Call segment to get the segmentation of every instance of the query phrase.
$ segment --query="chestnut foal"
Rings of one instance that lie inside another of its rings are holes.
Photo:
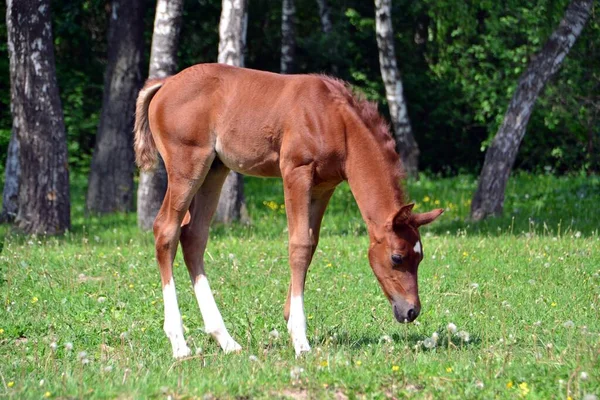
[[[424,255],[417,227],[431,222],[443,212],[439,209],[421,214],[412,213],[413,204],[406,204],[401,186],[401,168],[388,127],[378,113],[375,105],[352,95],[346,84],[332,78],[316,75],[282,75],[216,64],[201,64],[189,68],[172,77],[147,82],[138,97],[135,127],[136,162],[143,169],[153,168],[159,152],[164,160],[168,177],[168,186],[164,201],[154,223],[156,254],[162,281],[165,314],[164,329],[171,342],[174,358],[189,356],[190,350],[185,342],[172,273],[172,266],[179,240],[207,331],[216,339],[225,353],[242,349],[228,332],[213,297],[205,274],[203,257],[207,242],[210,222],[216,208],[223,183],[230,170],[261,177],[282,177],[289,232],[289,259],[291,278],[284,314],[296,354],[309,351],[303,301],[306,273],[318,243],[321,220],[335,187],[346,179],[367,225],[370,241],[368,255],[371,267],[392,306],[395,317],[399,322],[411,322],[418,316],[421,307],[418,294],[417,268]]]

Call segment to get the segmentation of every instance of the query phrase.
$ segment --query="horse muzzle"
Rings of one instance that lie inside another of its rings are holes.
[[[392,304],[394,315],[397,321],[401,323],[409,323],[414,321],[418,316],[420,312],[420,305],[414,305],[408,302],[402,298],[395,298],[392,302]]]

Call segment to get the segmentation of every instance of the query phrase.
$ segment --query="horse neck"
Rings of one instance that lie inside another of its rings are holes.
[[[390,154],[391,149],[386,149],[384,144],[369,131],[365,128],[347,132],[347,155],[345,171],[350,188],[354,196],[362,216],[366,223],[371,237],[376,228],[384,226],[393,214],[397,212],[403,204],[404,198],[397,170],[399,166],[397,156]]]

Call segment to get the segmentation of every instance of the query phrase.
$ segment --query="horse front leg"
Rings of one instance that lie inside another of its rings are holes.
[[[304,166],[294,169],[284,176],[284,189],[286,209],[288,219],[289,241],[289,260],[291,272],[291,280],[284,310],[284,316],[287,321],[288,330],[291,336],[296,356],[311,350],[306,335],[306,320],[303,300],[306,274],[318,242],[320,225],[324,211],[331,196],[333,189],[315,196],[312,190],[313,175],[312,166]]]

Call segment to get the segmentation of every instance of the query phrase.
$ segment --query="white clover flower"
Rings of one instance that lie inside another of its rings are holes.
[[[549,350],[551,350],[553,348],[553,344],[551,343],[547,343],[546,345],[546,349]]]
[[[581,399],[584,400],[598,400],[598,397],[594,394],[585,394],[583,398]]]
[[[392,338],[391,337],[387,335],[383,335],[383,337],[382,335],[379,341],[380,343],[383,342],[390,343],[392,342]]]
[[[583,234],[579,231],[578,230],[575,234],[575,238],[580,238],[582,235]]]
[[[68,341],[65,345],[65,349],[68,351],[71,351],[73,348],[73,343],[69,342]]]
[[[447,326],[447,328],[450,332],[454,334],[457,330],[457,326],[453,323],[449,323]]]
[[[269,335],[271,338],[276,340],[279,339],[280,335],[277,329],[272,329],[274,330],[270,331]]]
[[[484,384],[482,381],[478,381],[475,383],[475,387],[479,389],[483,389],[485,385]]]
[[[111,365],[107,365],[109,366],[105,366],[103,370],[105,371],[103,372],[111,372],[113,368]]]
[[[249,357],[249,361],[253,362],[257,362],[258,361],[258,357],[255,355],[250,355]]]
[[[39,385],[40,387],[44,385],[45,381],[46,380],[42,379],[39,381]]]
[[[508,308],[512,307],[511,306],[509,302],[505,300],[506,301],[503,301],[501,305],[502,305],[502,307]]]
[[[470,285],[471,289],[474,289],[475,290],[479,288],[479,284],[477,283],[471,283]]]
[[[436,342],[434,339],[430,338],[426,338],[423,342],[423,347],[428,348],[426,349],[431,349],[435,347],[436,347]]]
[[[583,371],[580,374],[580,378],[583,382],[584,381],[588,380],[589,376],[588,376],[587,372]]]
[[[87,353],[86,351],[82,351],[78,353],[78,358],[81,360],[86,358],[87,357]]]
[[[539,320],[535,322],[534,321],[533,326],[539,327],[540,325],[541,327],[541,321]]]
[[[56,342],[52,342],[50,345],[50,347],[52,351],[56,351],[58,346],[57,347],[57,343]]]
[[[431,339],[435,342],[437,342],[439,338],[439,336],[438,332],[434,332],[431,337]]]
[[[105,297],[101,296],[97,298],[98,303],[103,303],[108,299]]]
[[[81,360],[82,364],[85,365],[89,364],[90,360],[87,358],[85,358]]]
[[[195,354],[198,355],[202,354],[203,350],[201,347],[198,347],[197,349],[196,347]]]
[[[304,372],[304,369],[302,367],[294,366],[290,371],[290,377],[295,380],[298,380],[303,372]]]
[[[563,323],[563,327],[570,329],[570,328],[574,328],[575,325],[573,321],[569,320]]]

